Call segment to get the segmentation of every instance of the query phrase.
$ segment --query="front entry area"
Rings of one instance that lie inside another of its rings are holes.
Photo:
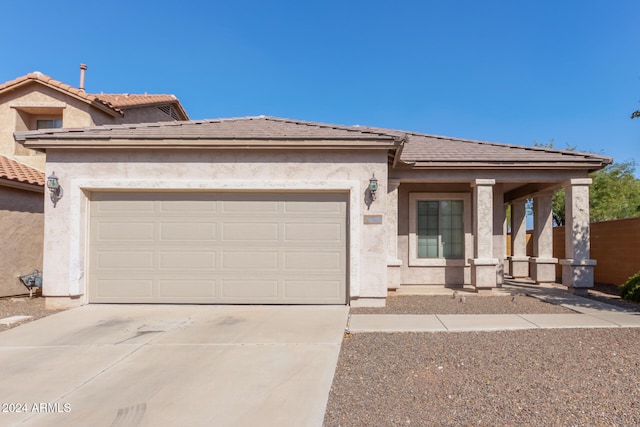
[[[347,304],[347,209],[348,193],[229,192],[92,192],[90,199],[88,258],[88,298],[90,303],[195,303],[218,304]]]

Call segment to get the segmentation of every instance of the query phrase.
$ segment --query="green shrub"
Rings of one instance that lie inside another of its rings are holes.
[[[640,303],[640,272],[639,272],[629,278],[621,288],[621,297],[626,300],[634,302]]]

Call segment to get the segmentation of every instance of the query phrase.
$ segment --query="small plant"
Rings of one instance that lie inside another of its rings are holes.
[[[629,278],[621,288],[621,297],[626,300],[638,303],[640,303],[640,271]]]

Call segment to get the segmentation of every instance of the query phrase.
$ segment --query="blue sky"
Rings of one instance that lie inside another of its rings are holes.
[[[266,115],[350,125],[357,124],[409,130],[458,137],[525,145],[553,140],[557,148],[573,147],[614,157],[616,161],[634,159],[640,163],[640,119],[630,120],[631,112],[640,108],[640,2],[636,1],[426,1],[268,1],[113,1],[105,2],[32,0],[4,2],[0,34],[4,41],[0,61],[0,83],[36,70],[72,85],[78,85],[79,63],[87,63],[87,92],[126,93],[172,93],[178,96],[193,119]]]

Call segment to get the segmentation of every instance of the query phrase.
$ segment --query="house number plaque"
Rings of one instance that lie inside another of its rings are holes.
[[[364,224],[371,225],[378,225],[382,224],[382,215],[365,215],[364,218]]]

